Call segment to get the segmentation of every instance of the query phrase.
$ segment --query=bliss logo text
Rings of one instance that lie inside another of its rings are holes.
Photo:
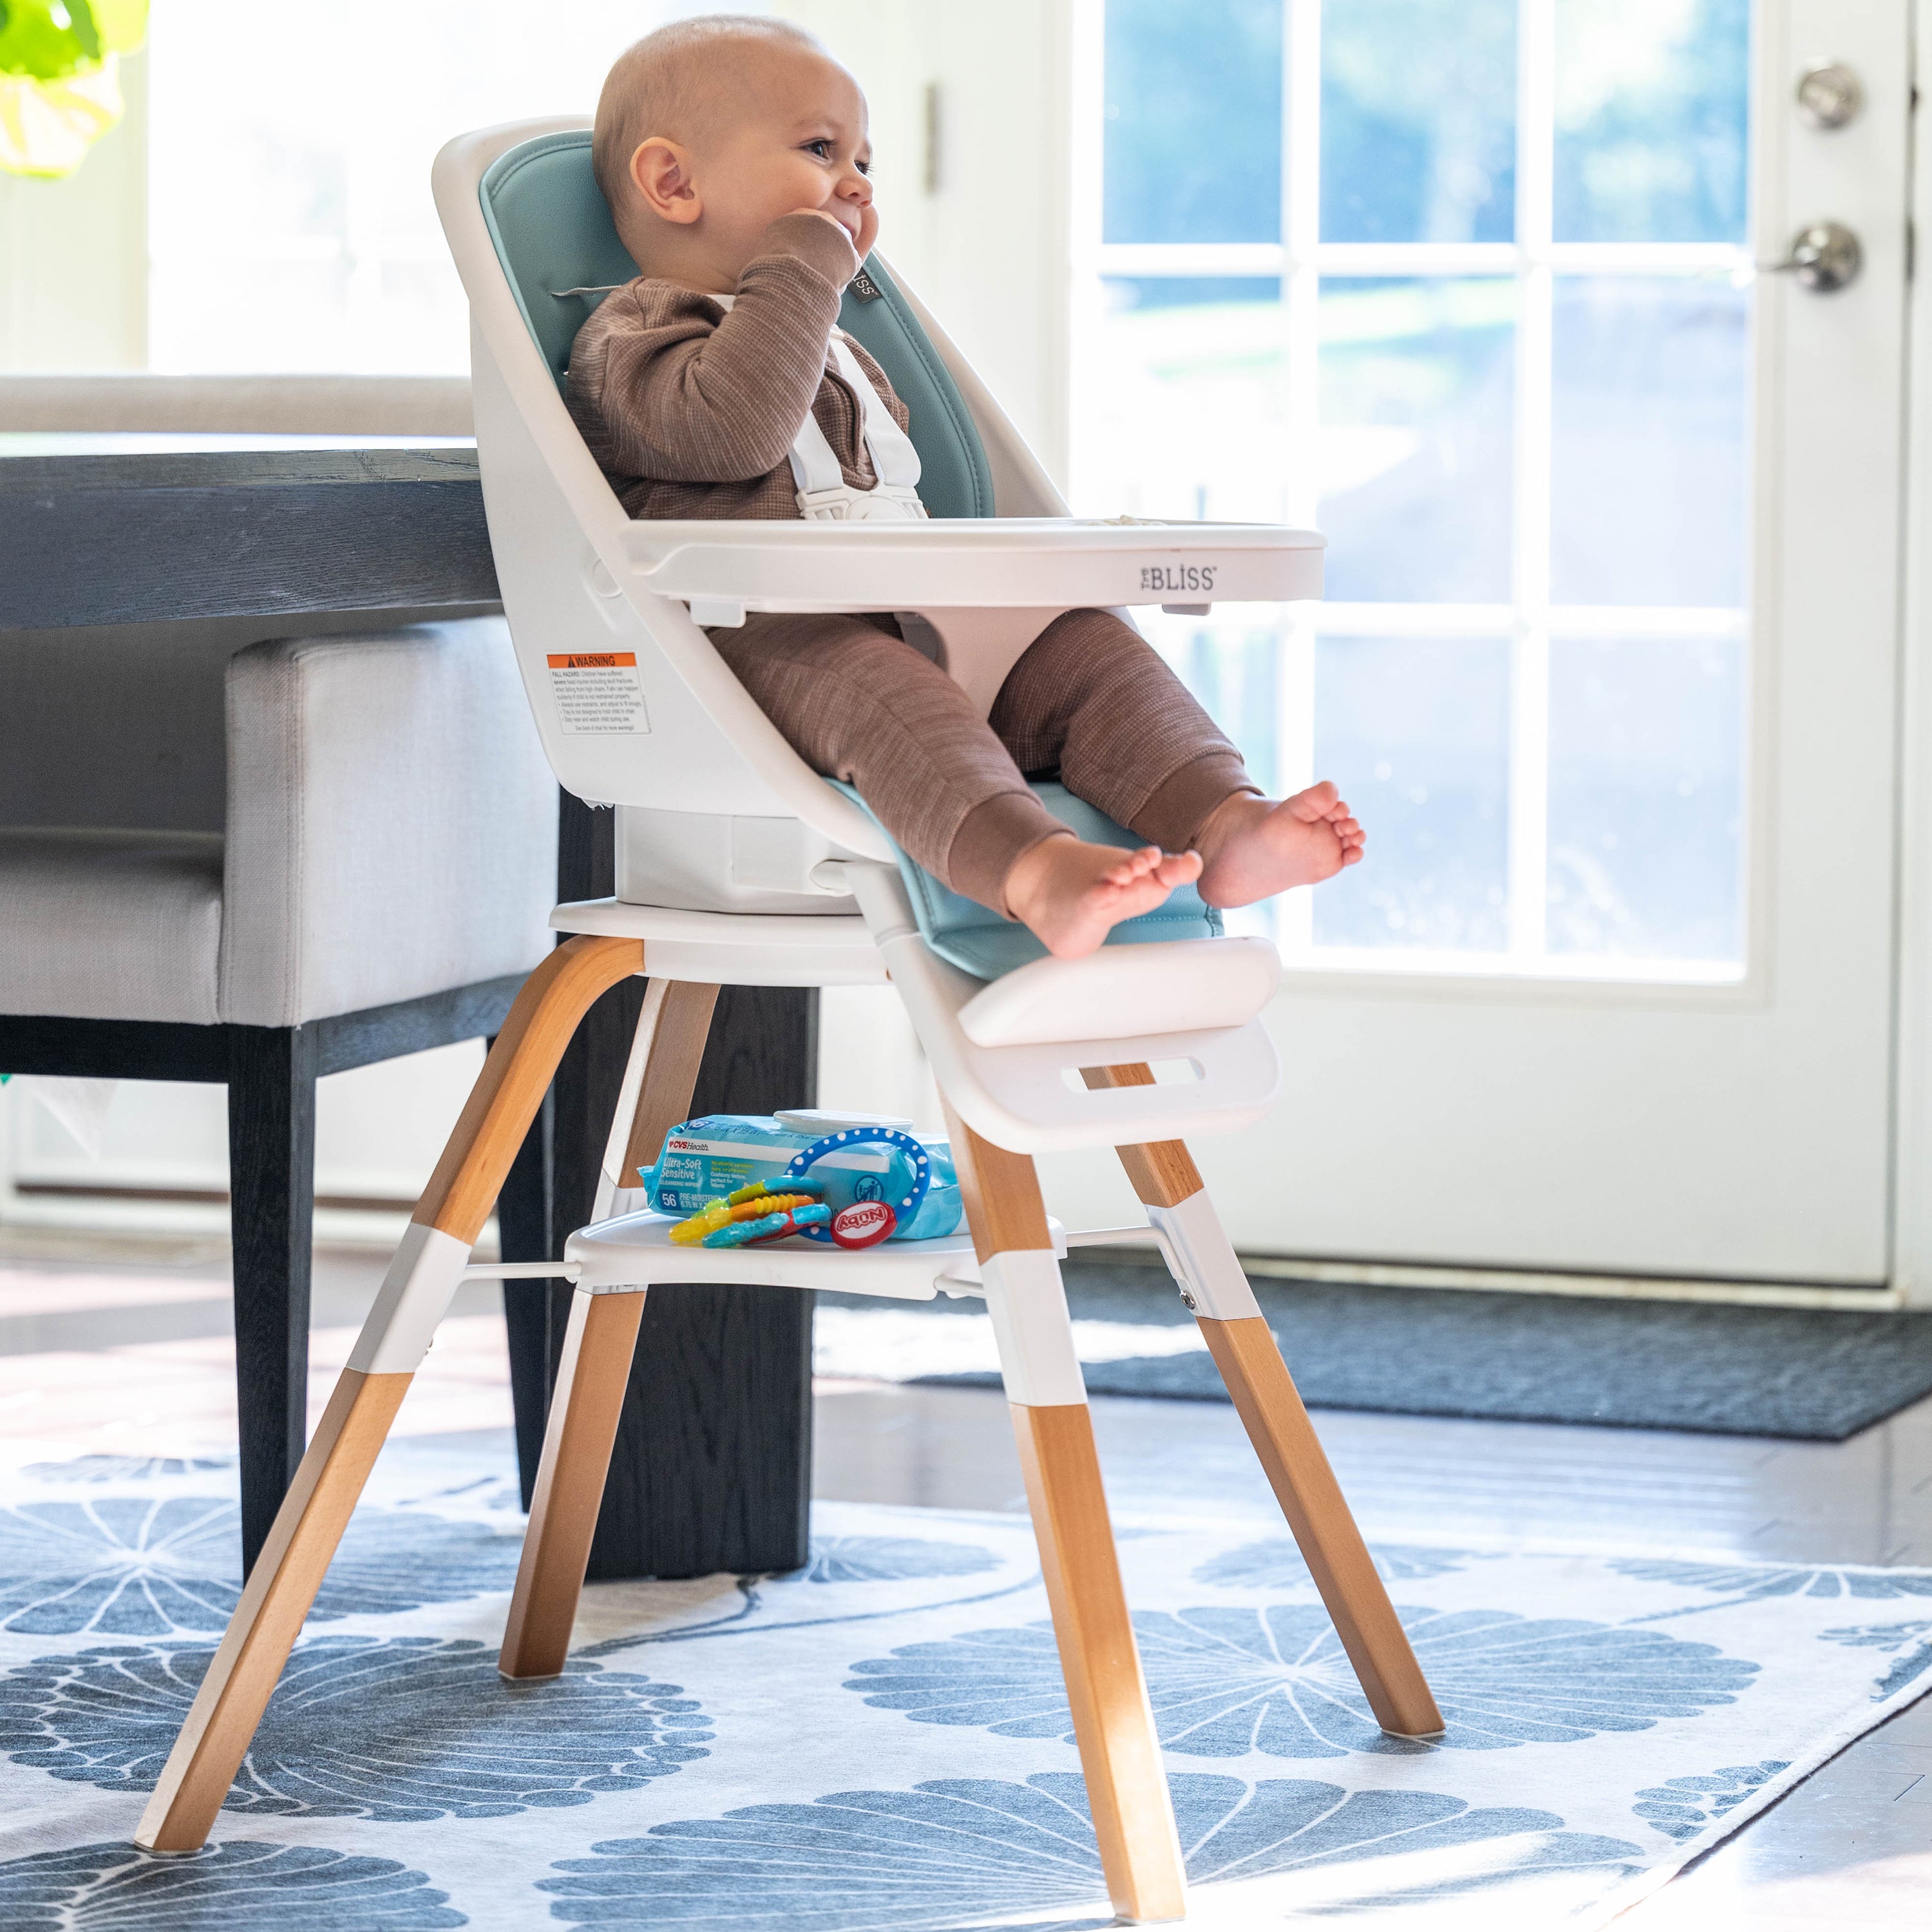
[[[1173,565],[1142,566],[1139,574],[1139,588],[1142,592],[1209,593],[1214,590],[1216,575],[1215,566]]]

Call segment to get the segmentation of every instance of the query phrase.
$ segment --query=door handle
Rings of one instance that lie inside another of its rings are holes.
[[[1787,256],[1781,261],[1759,262],[1756,266],[1762,272],[1792,274],[1801,286],[1816,293],[1827,294],[1842,290],[1856,279],[1862,268],[1862,247],[1856,232],[1836,221],[1822,221],[1802,228],[1792,239]]]
[[[1799,118],[1815,130],[1829,131],[1842,128],[1856,118],[1865,105],[1863,85],[1856,72],[1840,62],[1822,62],[1812,64],[1801,76],[1796,91],[1796,106]]]

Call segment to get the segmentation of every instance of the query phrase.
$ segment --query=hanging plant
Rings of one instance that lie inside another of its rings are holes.
[[[118,56],[141,46],[147,27],[148,0],[0,0],[0,171],[44,178],[61,178],[77,169],[94,142],[118,123],[124,110],[118,75]]]

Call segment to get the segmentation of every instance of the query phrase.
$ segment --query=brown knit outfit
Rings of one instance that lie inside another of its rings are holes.
[[[1109,612],[1071,610],[1048,624],[1018,660],[984,721],[953,680],[902,640],[890,614],[752,614],[743,626],[707,632],[727,663],[794,747],[815,770],[853,784],[904,850],[950,887],[1004,914],[1004,883],[1016,860],[1042,839],[1066,831],[1028,788],[1024,775],[1055,772],[1070,790],[1164,850],[1187,849],[1212,810],[1234,792],[1256,790],[1236,752],[1139,634]],[[568,405],[592,452],[632,517],[793,520],[799,515],[788,452],[807,410],[816,417],[853,488],[873,486],[859,401],[830,366],[828,340],[857,260],[842,230],[818,217],[795,214],[772,224],[728,312],[701,292],[644,278],[608,296],[578,335],[569,367]],[[902,428],[910,415],[862,346],[850,345]]]

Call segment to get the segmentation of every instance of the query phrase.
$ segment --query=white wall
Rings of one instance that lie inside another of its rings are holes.
[[[1070,290],[1066,96],[1068,87],[1071,0],[977,0],[977,4],[927,4],[926,0],[790,0],[773,8],[817,33],[860,81],[871,108],[883,255],[904,274],[981,374],[1052,473],[1064,484],[1067,454],[1065,319]],[[928,157],[928,88],[937,88],[937,150]]]
[[[91,1154],[16,1082],[0,1086],[0,1226],[100,1228],[129,1232],[225,1232],[228,1212],[220,1204],[36,1193],[34,1185],[221,1192],[227,1187],[226,1090],[220,1086],[128,1081],[114,1088],[98,1156]],[[325,1240],[394,1241],[429,1174],[482,1064],[482,1043],[469,1041],[328,1077],[318,1083],[316,1183],[320,1196],[397,1202],[389,1212],[327,1210],[318,1213],[318,1234]]]
[[[146,363],[147,173],[146,60],[139,54],[124,58],[119,71],[127,111],[122,123],[97,143],[75,175],[49,182],[0,174],[0,370],[34,371],[140,369]]]

